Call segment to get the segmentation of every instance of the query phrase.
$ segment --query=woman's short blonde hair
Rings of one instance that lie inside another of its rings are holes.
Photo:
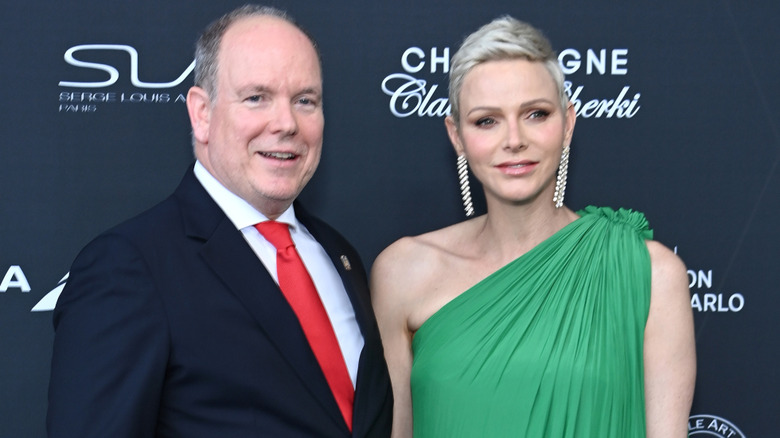
[[[564,88],[564,76],[557,57],[549,41],[539,30],[527,23],[515,19],[510,16],[502,16],[485,25],[467,37],[451,60],[449,87],[449,97],[451,108],[451,115],[456,123],[459,124],[459,104],[458,99],[465,76],[475,67],[485,62],[502,60],[521,59],[544,63],[555,83],[559,93],[561,108],[565,110],[569,101]]]

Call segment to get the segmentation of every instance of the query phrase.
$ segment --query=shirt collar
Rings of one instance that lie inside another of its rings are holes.
[[[238,230],[253,226],[258,223],[269,220],[266,216],[254,208],[251,204],[229,190],[223,185],[197,160],[194,167],[194,174],[207,192],[223,211]],[[291,204],[290,207],[279,216],[275,221],[287,223],[294,230],[299,229],[299,223],[295,215],[294,209]]]

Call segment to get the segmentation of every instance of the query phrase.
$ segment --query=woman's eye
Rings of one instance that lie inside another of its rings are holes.
[[[531,112],[529,116],[529,118],[534,119],[545,118],[549,116],[550,114],[551,113],[545,110],[534,110],[536,111]]]
[[[476,121],[475,124],[477,126],[489,126],[495,124],[495,120],[491,118],[485,117],[486,118],[481,118]]]

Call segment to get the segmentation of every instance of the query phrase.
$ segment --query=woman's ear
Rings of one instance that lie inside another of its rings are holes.
[[[570,145],[576,120],[576,112],[574,108],[573,104],[569,103],[566,110],[565,114],[566,118],[564,136],[564,146]]]
[[[461,139],[459,133],[458,126],[452,116],[447,116],[445,119],[445,124],[449,138],[456,153],[459,156],[464,154],[464,150]]]

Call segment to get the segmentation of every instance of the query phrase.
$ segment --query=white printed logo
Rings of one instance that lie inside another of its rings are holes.
[[[688,423],[688,437],[708,437],[731,438],[746,438],[743,432],[738,429],[733,423],[721,417],[713,415],[702,414],[690,416]]]
[[[104,72],[107,76],[106,80],[96,81],[81,81],[65,80],[59,81],[58,85],[66,89],[77,89],[73,91],[60,91],[58,98],[58,112],[63,113],[94,113],[104,104],[124,103],[129,104],[165,104],[173,102],[182,103],[186,101],[185,94],[167,92],[171,89],[181,85],[193,71],[195,66],[194,60],[174,80],[166,82],[149,82],[140,80],[139,67],[139,55],[137,50],[132,46],[120,44],[83,44],[71,47],[65,52],[64,57],[65,62],[79,69],[79,73],[92,70]],[[98,62],[87,61],[96,51],[111,52],[126,52],[129,56],[129,78],[133,90],[121,91],[103,91],[102,89],[118,84],[120,76],[120,63],[111,64]],[[157,90],[151,93],[147,90]]]
[[[131,46],[127,45],[111,44],[86,44],[74,46],[68,49],[64,55],[64,59],[69,64],[81,68],[100,70],[109,74],[109,79],[101,82],[88,82],[60,81],[58,85],[62,87],[93,88],[107,87],[116,83],[120,75],[118,69],[111,65],[84,61],[75,58],[74,53],[82,51],[106,50],[111,51],[123,51],[128,53],[130,58],[130,81],[135,87],[156,89],[163,88],[171,88],[181,84],[184,80],[194,69],[195,65],[195,60],[183,71],[179,77],[172,81],[161,83],[144,82],[139,79],[139,58],[137,50]]]
[[[61,293],[64,288],[66,283],[69,276],[69,271],[59,282],[57,286],[43,297],[31,310],[33,312],[50,311],[54,310],[58,299]]]
[[[401,56],[400,63],[404,73],[393,73],[386,76],[381,83],[381,90],[389,97],[389,110],[395,117],[404,118],[415,115],[419,117],[442,117],[450,114],[451,110],[446,87],[427,79],[420,78],[419,75],[441,73],[435,80],[447,81],[446,75],[450,68],[449,46],[442,49],[433,46],[428,54],[419,47],[408,47]],[[619,91],[611,91],[613,98],[587,97],[591,89],[585,90],[585,86],[565,80],[564,89],[575,109],[578,118],[633,118],[641,108],[639,104],[641,93],[630,89],[630,85],[622,85]],[[625,76],[628,72],[628,48],[594,50],[589,48],[583,55],[576,49],[569,48],[561,52],[558,59],[564,73],[568,75],[578,73],[587,75],[612,76]]]

